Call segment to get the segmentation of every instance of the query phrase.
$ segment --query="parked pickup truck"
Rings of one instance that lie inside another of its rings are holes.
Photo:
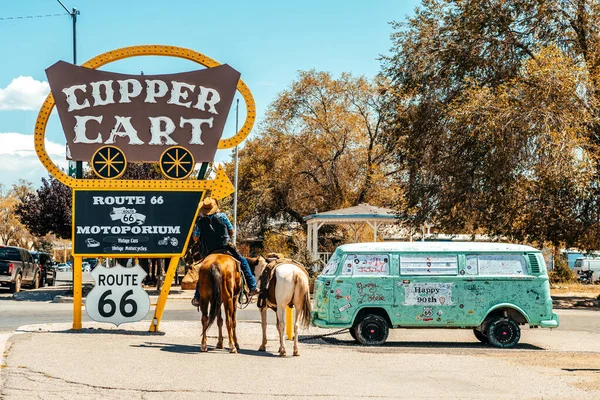
[[[15,293],[21,290],[22,285],[29,285],[36,290],[39,287],[41,278],[39,267],[28,250],[16,247],[6,246],[0,246],[0,286],[6,286],[10,287],[11,292]]]

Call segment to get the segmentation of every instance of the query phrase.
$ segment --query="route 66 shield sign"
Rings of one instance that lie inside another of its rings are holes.
[[[150,307],[150,300],[148,294],[141,286],[142,281],[147,274],[137,263],[134,267],[126,268],[120,265],[109,268],[99,264],[91,273],[96,283],[95,287],[88,294],[85,304],[88,316],[94,321],[112,323],[118,326],[123,323],[141,321],[147,314]]]

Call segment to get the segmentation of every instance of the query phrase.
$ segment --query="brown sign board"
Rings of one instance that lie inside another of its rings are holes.
[[[209,162],[213,161],[235,93],[240,73],[226,64],[201,70],[174,74],[158,75],[129,75],[91,69],[60,61],[45,70],[47,75],[72,158],[77,161],[89,161],[98,149],[106,145],[118,146],[125,154],[128,161],[141,161],[156,162],[167,148],[177,145],[192,151],[196,162]]]

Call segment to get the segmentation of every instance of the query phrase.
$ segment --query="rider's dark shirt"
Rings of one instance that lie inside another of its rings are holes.
[[[227,218],[223,213],[218,212],[209,216],[205,216],[199,219],[194,230],[194,236],[199,236],[200,252],[203,258],[214,251],[226,247],[230,241],[229,230],[232,229],[231,224]]]

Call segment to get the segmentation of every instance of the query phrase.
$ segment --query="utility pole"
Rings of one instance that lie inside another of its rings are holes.
[[[56,0],[65,10],[70,16],[72,20],[73,34],[73,65],[77,65],[76,32],[77,15],[80,15],[80,11],[73,7],[71,11],[60,1],[62,0]],[[77,160],[75,172],[76,178],[81,179],[82,177],[82,162]]]
[[[77,66],[76,36],[76,28],[77,16],[81,12],[75,8],[70,11],[62,2],[61,0],[56,0],[65,10],[70,16],[72,20],[73,32],[73,64]],[[82,161],[76,161],[75,176],[78,180],[82,178]],[[72,290],[73,296],[75,296],[74,283],[74,274],[75,262],[72,269]],[[65,244],[65,251],[64,249],[65,262],[66,264],[66,242]]]
[[[233,213],[234,225],[234,229],[233,238],[232,238],[234,246],[238,245],[236,244],[237,235],[237,209],[238,187],[238,146],[236,145],[234,152],[234,185],[235,189],[234,196],[234,209]],[[236,103],[236,125],[235,129],[236,135],[238,131],[239,115],[239,97]]]

